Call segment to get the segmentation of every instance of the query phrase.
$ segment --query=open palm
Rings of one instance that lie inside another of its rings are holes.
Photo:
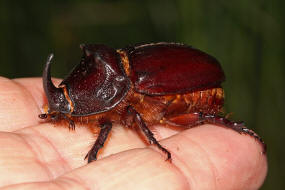
[[[75,189],[186,189],[244,189],[258,189],[262,184],[267,172],[267,165],[266,158],[262,153],[262,147],[252,138],[246,135],[241,135],[231,130],[211,125],[205,125],[181,132],[159,126],[154,127],[156,137],[172,154],[172,163],[165,161],[165,156],[153,146],[148,146],[134,131],[121,126],[115,125],[104,148],[100,153],[97,161],[88,164],[84,157],[95,141],[96,137],[87,127],[78,125],[75,131],[69,131],[67,124],[54,124],[41,121],[38,116],[41,112],[41,107],[44,103],[45,99],[40,78],[32,78],[11,80],[0,77],[0,189],[52,189],[56,190]]]

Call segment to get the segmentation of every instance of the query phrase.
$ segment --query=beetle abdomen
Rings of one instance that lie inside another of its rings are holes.
[[[113,109],[109,111],[102,113],[86,117],[82,117],[84,121],[96,122],[102,118],[107,118],[114,123],[120,123],[125,125],[124,111],[128,105],[133,106],[141,115],[144,120],[149,126],[159,124],[164,122],[161,121],[167,120],[178,115],[192,113],[196,113],[200,112],[202,113],[215,115],[218,113],[222,112],[223,103],[224,99],[224,93],[222,88],[214,88],[201,91],[196,91],[191,93],[174,95],[156,96],[142,95],[144,94],[137,93],[132,90],[130,90],[126,98],[121,102]],[[76,117],[72,119],[76,119]]]
[[[132,97],[137,100],[131,99],[132,105],[135,109],[139,111],[143,118],[149,125],[153,125],[161,123],[161,121],[181,114],[195,113],[200,112],[207,114],[212,114],[214,115],[222,111],[223,104],[224,98],[224,93],[222,88],[212,88],[207,90],[197,91],[190,93],[174,95],[158,96],[153,96],[143,95],[138,93],[134,93]]]

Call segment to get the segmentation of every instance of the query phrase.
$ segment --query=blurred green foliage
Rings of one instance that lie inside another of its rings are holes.
[[[202,0],[179,0],[175,1],[167,0],[109,0],[101,1],[81,0],[35,1],[31,0],[19,1],[1,0],[0,5],[0,75],[11,78],[40,76],[47,56],[51,52],[55,53],[55,62],[52,73],[56,77],[63,77],[79,61],[81,52],[79,48],[79,43],[103,43],[115,48],[119,48],[131,44],[146,42],[168,41],[181,42],[192,45],[216,57],[221,63],[228,79],[224,84],[226,95],[226,110],[234,112],[234,119],[246,121],[248,127],[255,129],[264,139],[268,145],[269,173],[266,181],[262,189],[285,189],[284,138],[285,131],[281,118],[285,118],[285,62],[284,41],[285,28],[283,24],[285,1],[279,0],[268,1],[264,0],[241,0],[237,1],[217,0],[210,1]]]

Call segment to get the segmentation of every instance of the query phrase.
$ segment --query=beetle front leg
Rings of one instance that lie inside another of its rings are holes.
[[[99,149],[103,147],[105,142],[112,127],[112,123],[110,122],[105,122],[100,125],[100,128],[101,126],[100,132],[95,142],[95,143],[91,149],[85,157],[85,160],[88,156],[88,163],[92,162],[97,160],[97,154],[99,150]]]
[[[167,160],[171,161],[171,153],[165,148],[161,145],[159,143],[155,138],[153,134],[150,130],[146,125],[139,113],[131,106],[130,105],[127,109],[128,114],[129,114],[133,115],[134,119],[134,120],[136,123],[140,128],[144,134],[148,139],[150,144],[154,144],[155,145],[162,151],[167,154]]]
[[[75,124],[73,120],[71,118],[64,114],[61,114],[61,115],[64,119],[68,121],[69,125],[69,129],[74,130],[75,130]]]

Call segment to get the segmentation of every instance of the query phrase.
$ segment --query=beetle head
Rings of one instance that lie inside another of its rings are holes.
[[[52,119],[56,119],[58,115],[66,113],[70,113],[70,107],[71,107],[64,94],[64,88],[56,88],[52,81],[51,82],[50,67],[51,61],[53,57],[53,54],[50,54],[48,57],[43,73],[43,85],[44,91],[47,97],[48,103],[48,108],[44,114],[40,114],[39,116],[41,119],[45,119],[50,116]]]

